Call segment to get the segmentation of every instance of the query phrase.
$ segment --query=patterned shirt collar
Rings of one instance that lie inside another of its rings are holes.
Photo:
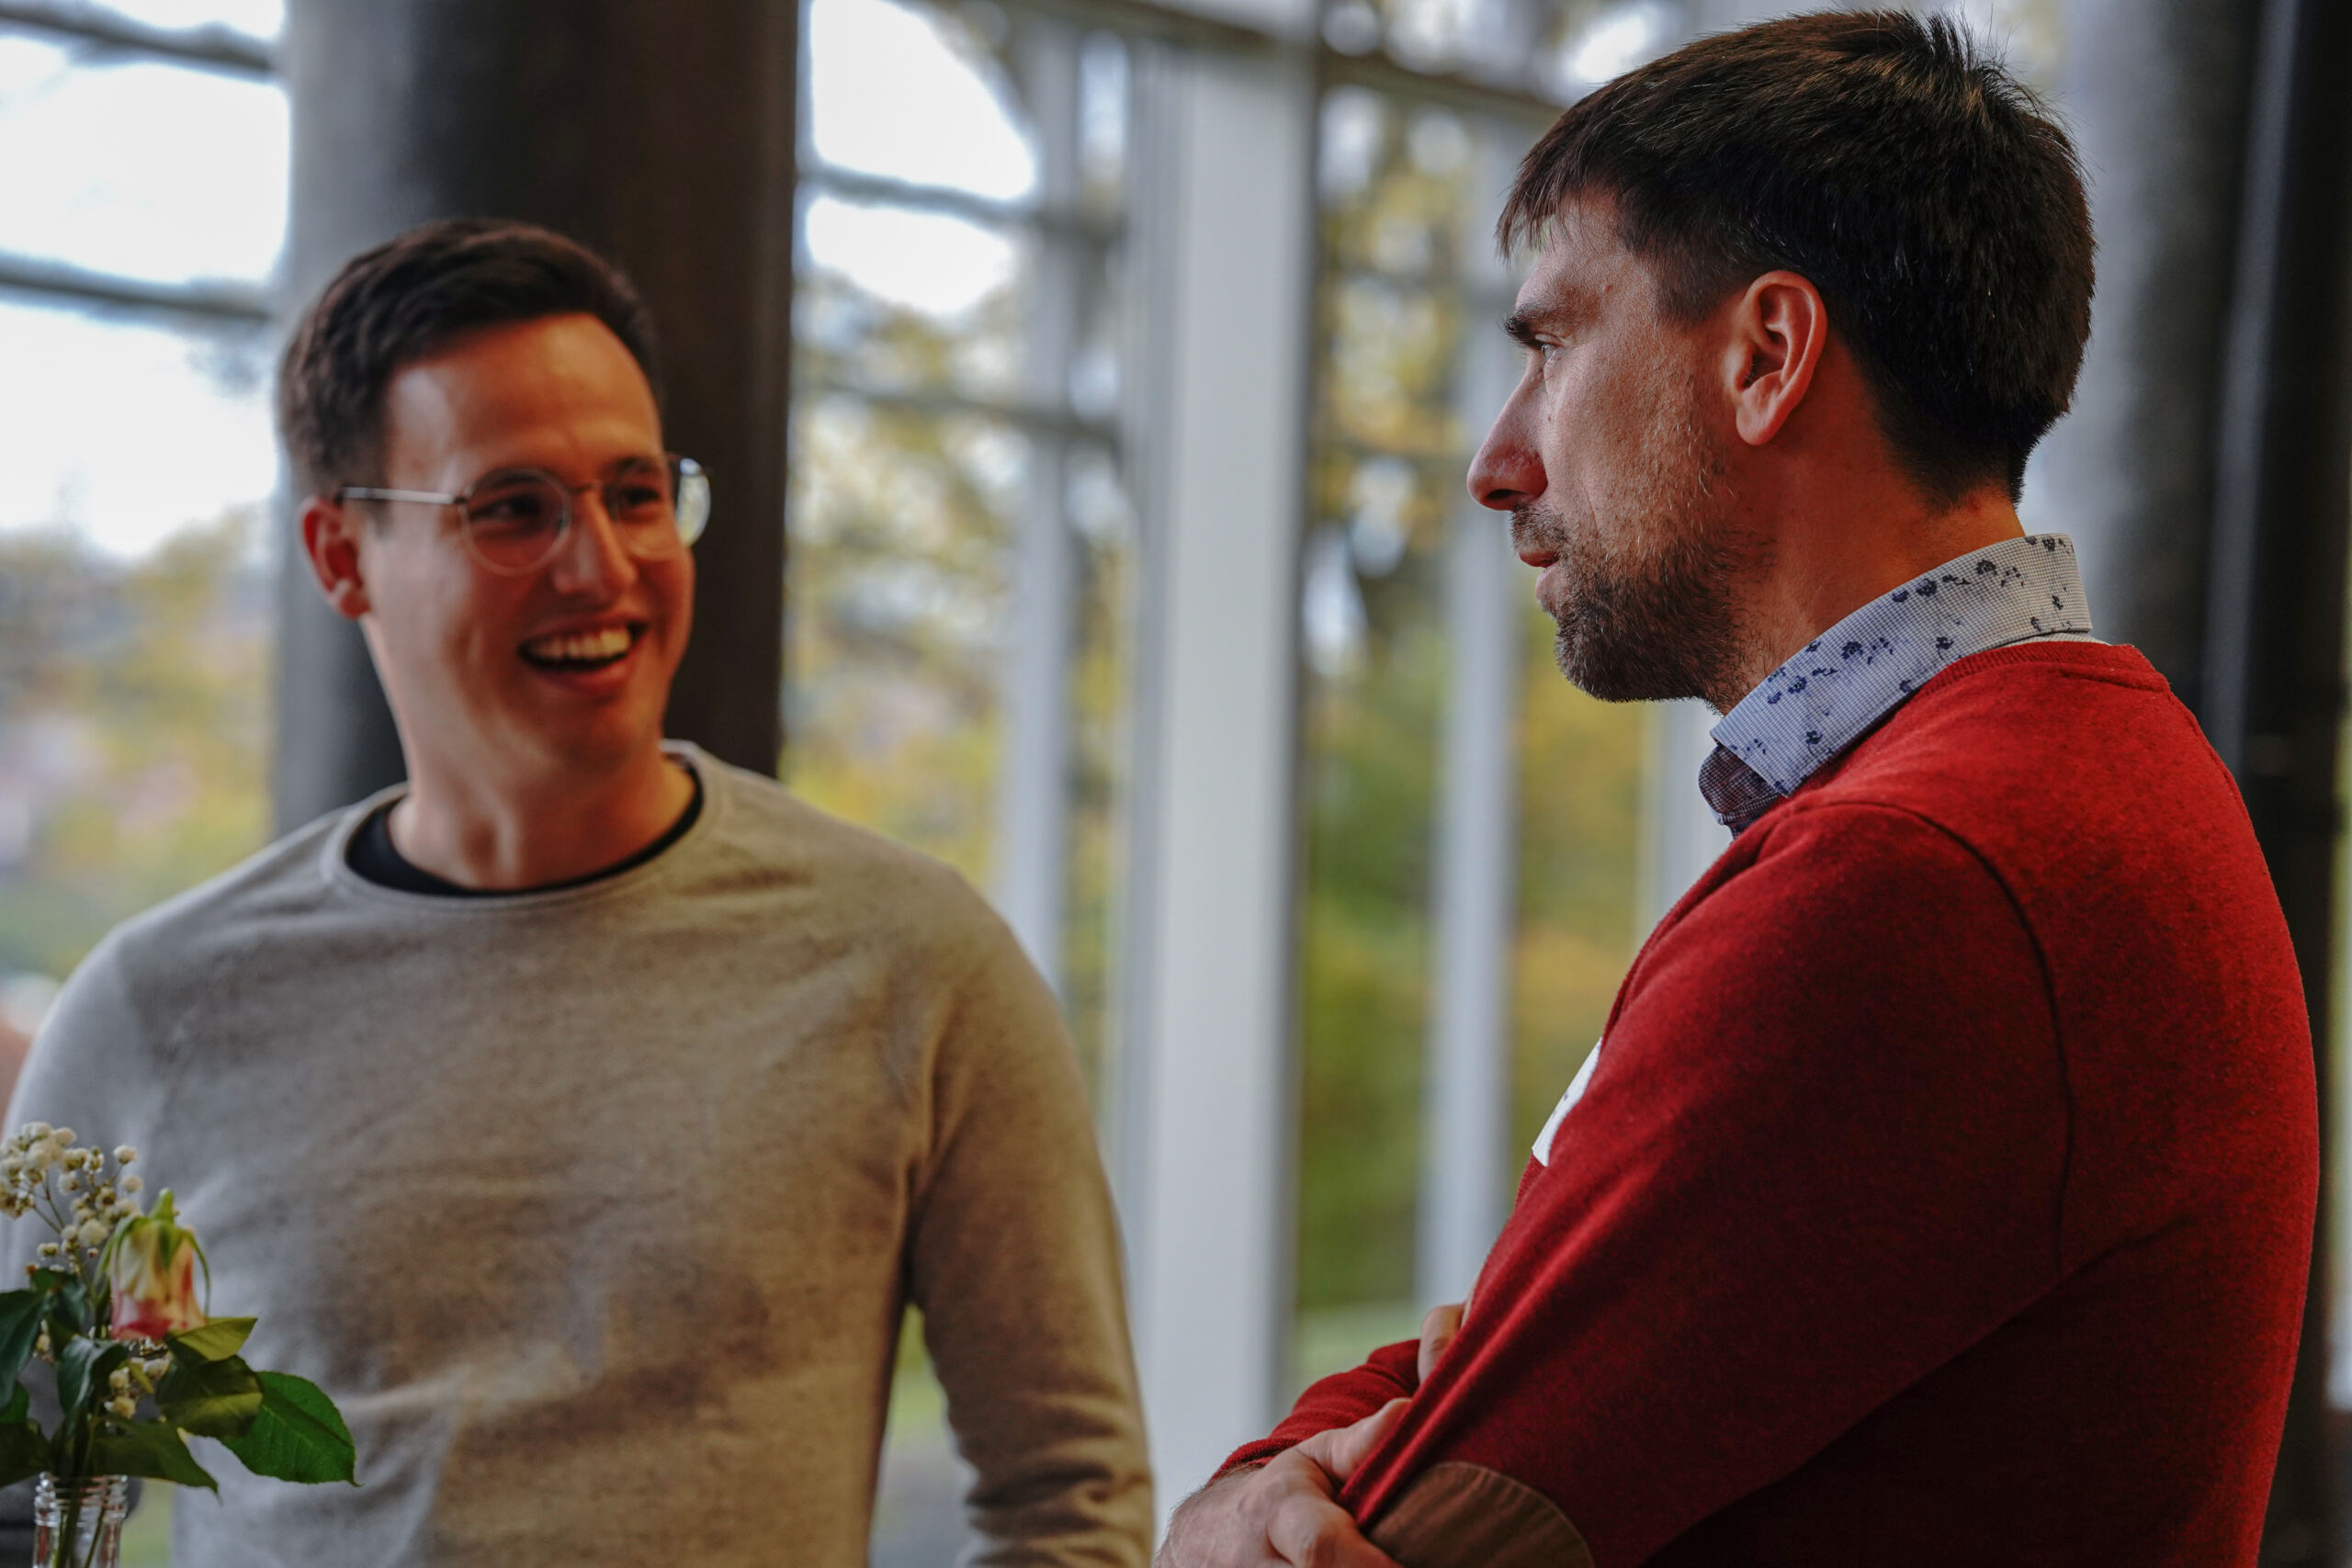
[[[2086,637],[2091,628],[2072,541],[2063,535],[2041,535],[2012,539],[1964,555],[1853,612],[1766,678],[1711,729],[1718,748],[1701,768],[1701,788],[1720,818],[1737,832],[1827,762],[1948,664],[1979,652],[2042,637]]]

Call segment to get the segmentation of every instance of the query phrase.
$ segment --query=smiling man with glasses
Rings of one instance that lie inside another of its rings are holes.
[[[253,1563],[861,1564],[903,1307],[918,1305],[972,1480],[969,1517],[991,1562],[1141,1564],[1151,1515],[1111,1216],[1081,1080],[1054,1002],[1002,925],[952,872],[797,803],[775,783],[662,739],[663,707],[691,628],[695,539],[712,517],[712,480],[663,442],[650,321],[625,278],[570,241],[522,225],[464,220],[425,226],[354,260],[311,310],[288,348],[279,395],[306,560],[329,604],[361,626],[399,728],[409,781],[308,828],[108,937],[72,980],[35,1046],[14,1111],[138,1147],[204,1230],[221,1310],[260,1315],[254,1351],[332,1390],[354,1427],[361,1488],[264,1489],[221,1475],[222,1499],[177,1508],[174,1561],[184,1568]]]

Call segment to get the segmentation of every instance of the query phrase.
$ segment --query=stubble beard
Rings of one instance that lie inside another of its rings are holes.
[[[1566,581],[1549,608],[1557,625],[1555,656],[1565,677],[1595,698],[1614,702],[1706,698],[1720,705],[1738,679],[1745,649],[1736,584],[1757,565],[1758,548],[1736,518],[1719,455],[1687,411],[1663,429],[1655,425],[1632,483],[1606,518],[1589,512],[1573,523],[1538,501],[1514,512],[1514,536],[1553,550]]]

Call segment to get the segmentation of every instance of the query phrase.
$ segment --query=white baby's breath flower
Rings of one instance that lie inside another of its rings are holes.
[[[28,1141],[40,1141],[49,1139],[52,1130],[47,1122],[36,1121],[26,1124],[20,1131],[20,1136]]]
[[[82,1224],[78,1232],[79,1242],[84,1247],[95,1249],[102,1245],[113,1228],[100,1219],[95,1217]]]
[[[75,1134],[71,1128],[59,1128],[51,1130],[49,1135],[51,1142],[62,1149],[71,1147],[74,1142]]]
[[[143,1190],[143,1179],[136,1175],[123,1177],[119,1184],[121,1191],[126,1194],[137,1194]]]
[[[133,1146],[126,1145],[118,1147],[114,1152],[114,1158],[121,1165],[130,1165],[137,1158],[137,1152]]]

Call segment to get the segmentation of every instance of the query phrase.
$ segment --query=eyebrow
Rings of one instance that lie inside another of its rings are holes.
[[[1504,333],[1529,351],[1538,349],[1543,333],[1575,325],[1587,312],[1577,301],[1555,299],[1525,309],[1515,310],[1501,322]]]

